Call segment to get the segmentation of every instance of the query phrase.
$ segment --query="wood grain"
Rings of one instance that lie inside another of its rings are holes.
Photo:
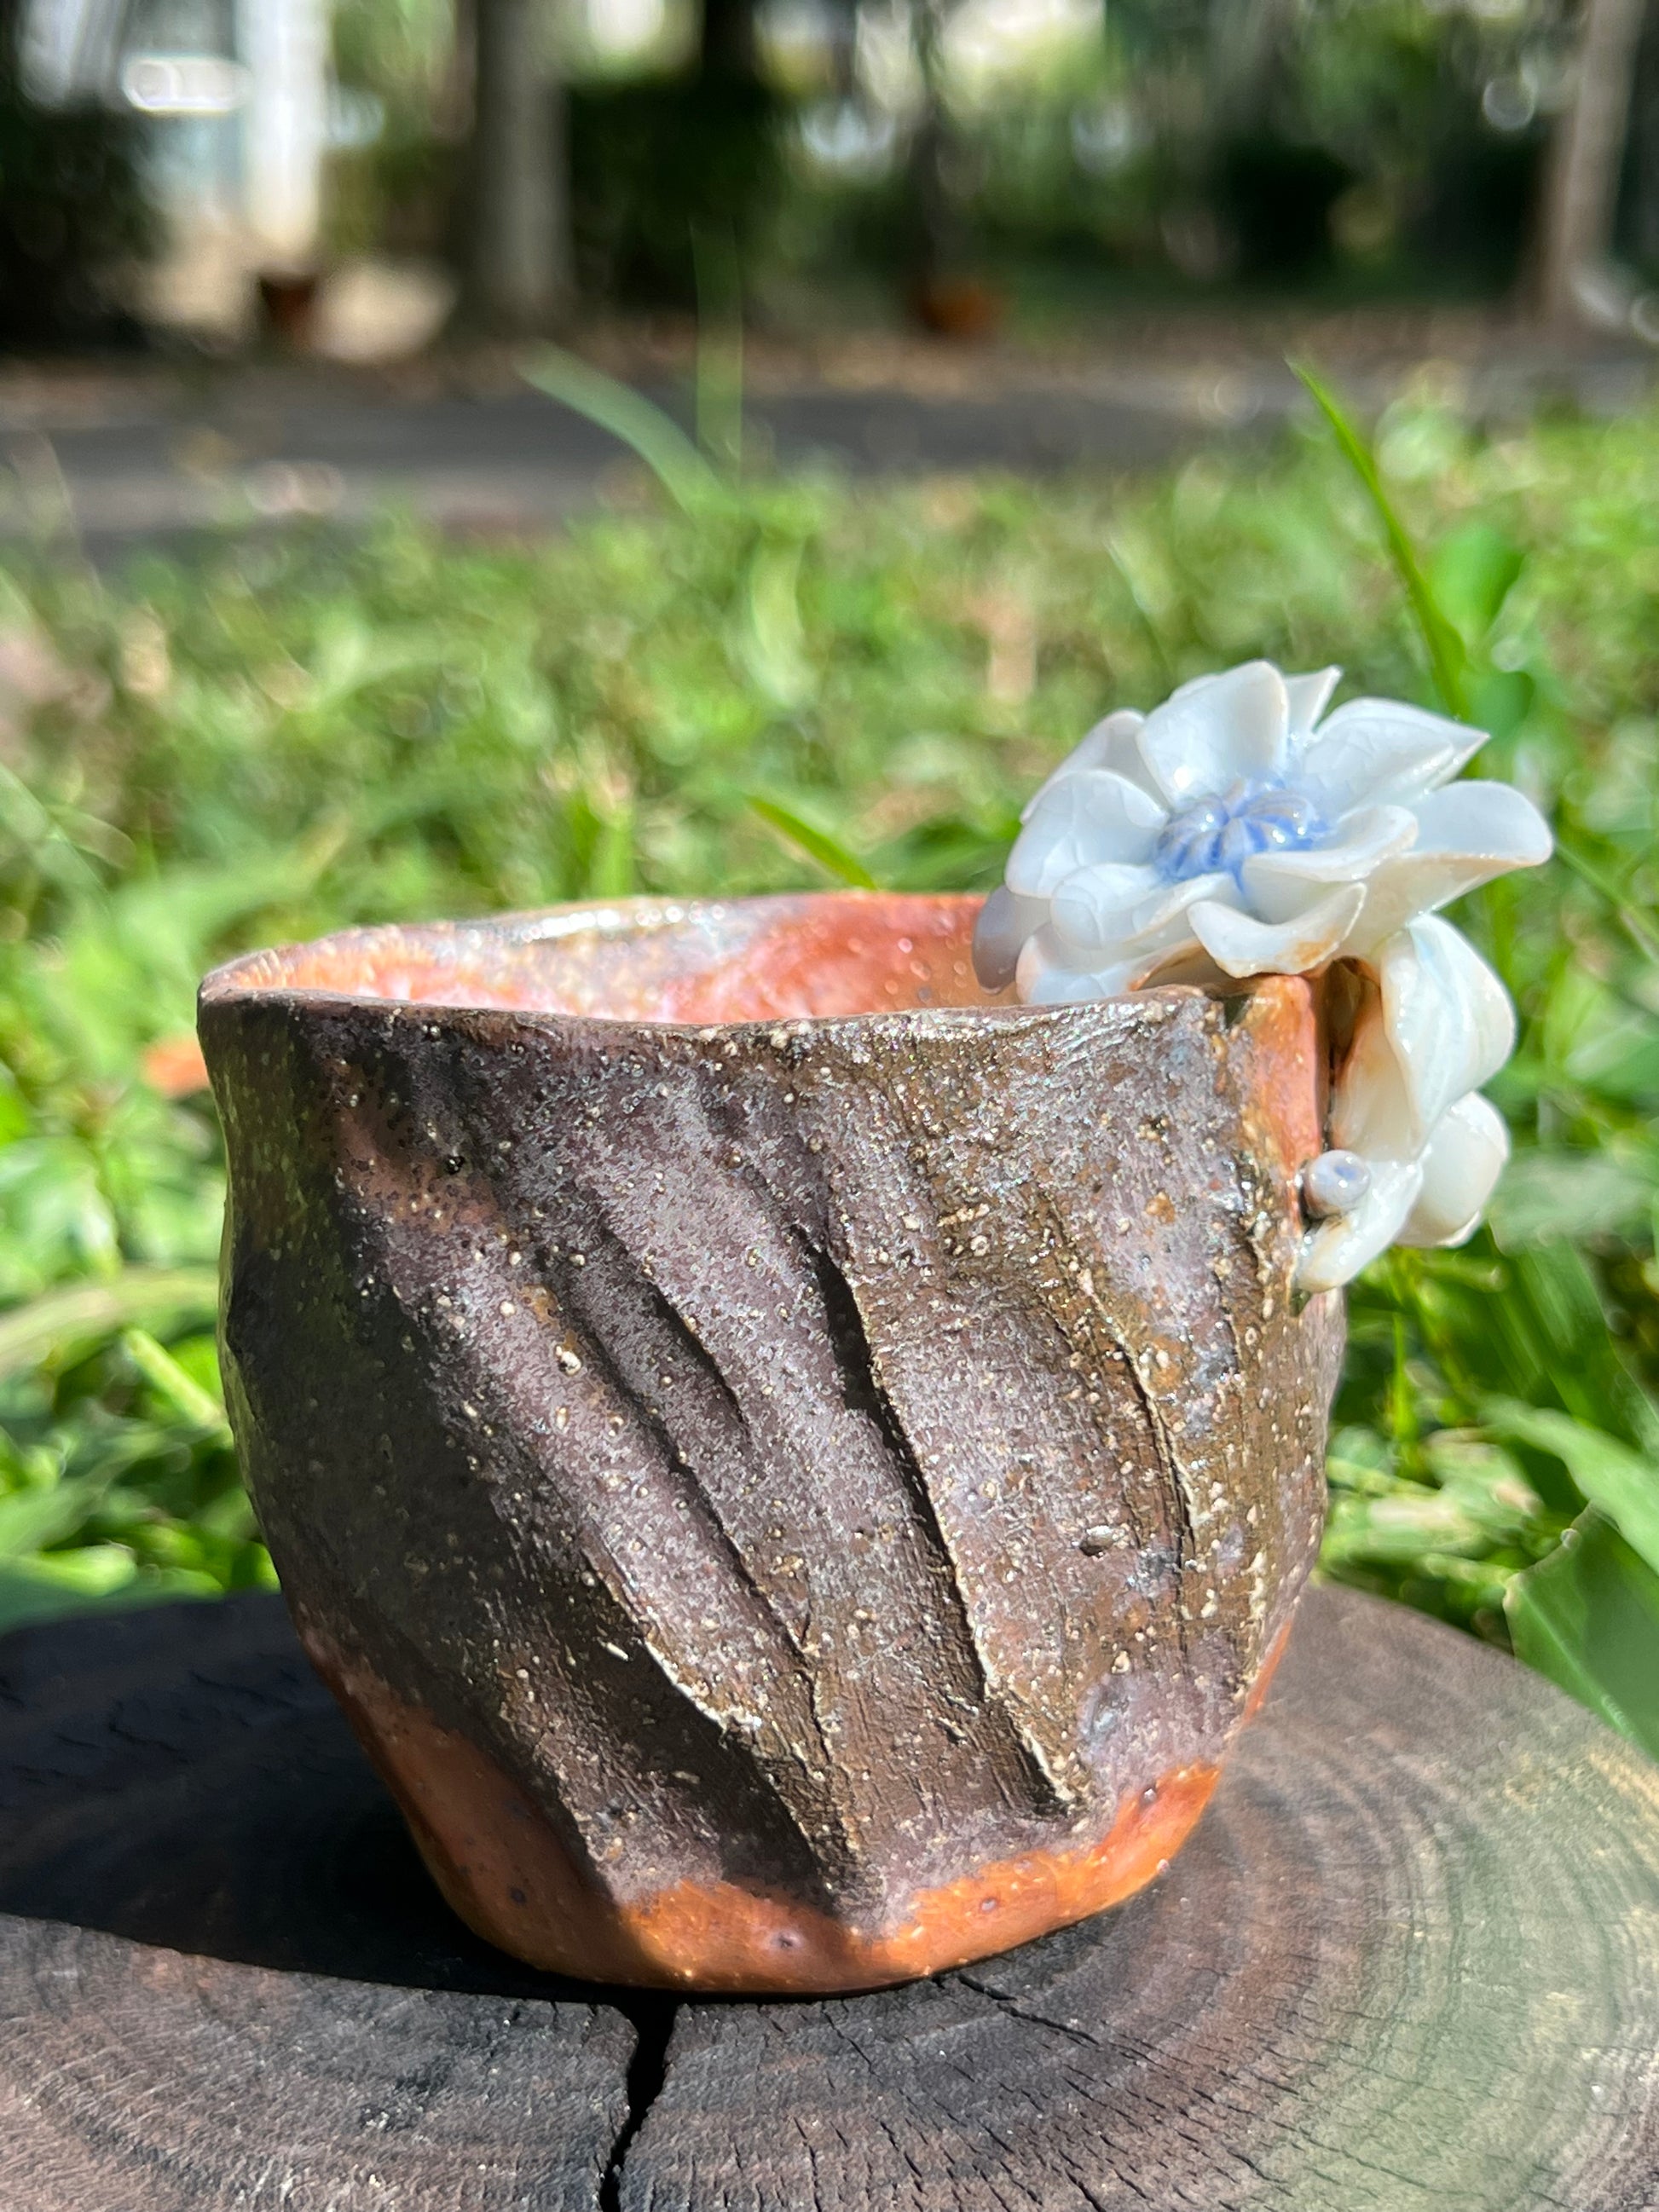
[[[476,1942],[438,1901],[336,1711],[302,1662],[277,1602],[262,1596],[23,1632],[0,1644],[0,2204],[14,2212],[1650,2212],[1659,2201],[1659,1773],[1534,1675],[1416,1617],[1342,1592],[1312,1591],[1266,1710],[1243,1739],[1199,1833],[1163,1881],[1118,1911],[988,1963],[900,1990],[805,2003],[683,2003],[538,1977]]]

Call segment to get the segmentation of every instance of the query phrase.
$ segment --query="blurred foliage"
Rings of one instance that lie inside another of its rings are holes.
[[[763,262],[770,253],[785,176],[783,130],[787,105],[777,93],[755,79],[716,76],[582,83],[571,88],[567,101],[573,216],[580,279],[591,297],[693,307],[698,299],[694,242],[712,231],[733,238],[745,262]]]
[[[1024,302],[1134,289],[1310,286],[1341,296],[1381,290],[1497,291],[1519,273],[1549,131],[1569,88],[1573,0],[1112,0],[1100,17],[945,1],[860,9],[835,0],[822,9],[760,9],[758,74],[699,67],[686,7],[670,5],[653,40],[631,53],[593,43],[573,16],[562,27],[573,213],[580,279],[588,299],[689,307],[695,294],[691,240],[716,230],[737,239],[756,295],[781,313],[809,313],[823,283],[856,289],[902,274],[918,214],[915,140],[927,122],[918,67],[923,21],[939,24],[950,153],[940,183],[963,249]],[[338,0],[332,33],[340,82],[380,103],[379,138],[332,155],[330,234],[337,248],[442,251],[452,232],[470,94],[455,56],[453,0]],[[1640,257],[1659,223],[1659,106],[1637,99],[1622,244]]]
[[[1076,17],[1071,34],[1003,48],[998,63],[946,72],[955,149],[946,182],[978,255],[1021,302],[1137,291],[1236,287],[1314,289],[1337,299],[1376,292],[1492,293],[1515,281],[1522,264],[1552,121],[1566,95],[1574,9],[1563,0],[1464,6],[1433,0],[1357,0],[1321,8],[1271,0],[1112,0],[1097,34]],[[911,115],[886,116],[871,81],[827,88],[801,112],[799,186],[776,234],[799,258],[890,269],[902,228]],[[1648,186],[1631,185],[1625,228],[1635,238]],[[982,33],[990,11],[957,6],[945,11]],[[885,155],[867,150],[884,125]]]
[[[330,17],[334,77],[347,95],[368,105],[374,119],[361,143],[334,147],[329,155],[325,231],[330,252],[343,255],[372,250],[441,254],[449,247],[462,172],[461,144],[465,131],[466,90],[454,56],[454,0],[332,0]]]
[[[457,18],[454,0],[331,0],[330,27],[334,70],[340,83],[371,92],[392,103],[411,107],[441,98]]]
[[[1431,701],[1434,680],[1366,489],[1313,423],[1271,456],[1201,454],[1155,481],[942,479],[884,488],[686,472],[677,504],[645,489],[534,550],[446,544],[396,521],[356,544],[324,534],[227,543],[193,568],[145,561],[118,582],[14,555],[0,628],[0,1617],[265,1577],[219,1419],[208,1330],[222,1171],[211,1109],[189,1086],[191,991],[203,965],[240,947],[356,921],[483,910],[595,893],[762,890],[855,872],[915,889],[995,882],[1023,796],[1101,711],[1259,652],[1296,667],[1342,660],[1352,687]],[[1460,1252],[1391,1252],[1357,1285],[1333,1448],[1326,1571],[1506,1642],[1659,1749],[1659,413],[1478,433],[1430,378],[1376,426],[1376,480],[1445,625],[1440,659],[1493,737],[1479,771],[1514,777],[1553,815],[1563,857],[1465,901],[1458,917],[1508,979],[1522,1015],[1520,1050],[1494,1088],[1516,1144],[1488,1230]]]
[[[1499,7],[1433,4],[1435,0],[1376,0],[1314,9],[1270,0],[1123,0],[1109,13],[1108,48],[1132,115],[1142,185],[1173,258],[1194,274],[1301,281],[1336,263],[1455,273],[1462,282],[1504,283],[1516,273],[1552,108],[1564,94],[1564,64],[1575,15],[1561,0],[1521,0]],[[1183,246],[1179,228],[1201,211],[1209,219],[1209,240]]]
[[[141,161],[142,127],[135,118],[96,105],[46,111],[29,101],[20,87],[17,47],[23,11],[13,8],[0,15],[0,345],[34,345],[106,340],[129,328],[115,302],[115,288],[128,266],[155,243],[158,232]]]

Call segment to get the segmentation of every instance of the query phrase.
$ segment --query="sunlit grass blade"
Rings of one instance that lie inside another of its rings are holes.
[[[1607,903],[1616,920],[1638,952],[1659,967],[1659,935],[1595,863],[1578,850],[1573,842],[1557,834],[1556,856]]]
[[[105,1279],[76,1285],[47,1293],[0,1317],[0,1380],[27,1370],[53,1352],[96,1341],[125,1327],[173,1317],[210,1317],[217,1302],[217,1271],[208,1267],[192,1267],[169,1269],[128,1268]]]
[[[229,1431],[222,1405],[197,1382],[149,1331],[132,1326],[123,1332],[121,1341],[124,1351],[154,1390],[189,1425],[229,1442]]]
[[[1553,1454],[1563,1463],[1581,1494],[1615,1523],[1625,1539],[1652,1570],[1659,1573],[1659,1467],[1597,1429],[1555,1411],[1497,1401],[1482,1407],[1484,1426],[1495,1435]]]
[[[1659,1759],[1659,1574],[1656,1574],[1600,1513],[1592,1507],[1575,1522],[1559,1547],[1537,1565],[1514,1577],[1505,1597],[1505,1612],[1516,1655]]]
[[[763,694],[784,713],[796,713],[808,702],[816,687],[816,672],[808,656],[799,600],[799,578],[804,549],[799,542],[779,544],[763,543],[757,547],[749,564],[738,650],[747,671]]]
[[[1462,638],[1440,606],[1410,537],[1386,490],[1369,443],[1355,427],[1331,391],[1308,365],[1292,360],[1288,364],[1319,410],[1342,453],[1365,492],[1382,526],[1393,563],[1406,592],[1428,658],[1435,684],[1447,714],[1466,720],[1469,712],[1466,680],[1467,655]]]
[[[636,888],[635,811],[630,801],[600,815],[589,866],[586,889],[589,896],[599,898],[621,898],[631,895]]]
[[[521,374],[532,386],[604,428],[629,447],[654,474],[672,499],[690,514],[720,499],[724,489],[720,477],[695,444],[664,410],[624,384],[560,349],[548,347],[521,365]]]
[[[1526,554],[1511,538],[1488,521],[1478,519],[1452,532],[1439,543],[1425,572],[1436,606],[1471,648],[1486,638],[1526,565]]]
[[[741,265],[735,239],[729,229],[724,232],[693,231],[693,257],[697,299],[697,337],[695,370],[696,442],[703,455],[718,466],[737,471],[742,467],[744,444],[744,344]]]
[[[44,1486],[27,1488],[0,1498],[0,1559],[14,1563],[50,1546],[62,1543],[76,1531],[93,1505],[110,1486],[108,1476],[66,1479]]]
[[[0,763],[0,837],[29,854],[42,874],[70,890],[95,894],[99,885],[97,872],[62,826],[15,772]]]
[[[793,847],[809,857],[836,880],[852,888],[878,889],[877,880],[866,866],[834,839],[788,809],[768,799],[750,793],[746,802],[751,811]]]
[[[1133,566],[1120,545],[1109,537],[1103,544],[1105,555],[1122,586],[1127,601],[1140,633],[1157,665],[1162,682],[1173,686],[1175,672],[1164,640]]]

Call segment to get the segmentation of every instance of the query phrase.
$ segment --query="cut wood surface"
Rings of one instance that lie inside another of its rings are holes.
[[[557,1982],[488,1950],[447,1914],[273,1599],[257,1596],[27,1630],[0,1644],[0,2205],[18,2212],[1219,2212],[1246,2205],[1284,2212],[1650,2212],[1659,2202],[1659,1772],[1526,1670],[1413,1615],[1341,1592],[1310,1592],[1267,1709],[1244,1737],[1197,1837],[1162,1880],[1119,1911],[991,1961],[902,1990],[810,2002],[697,2002]]]

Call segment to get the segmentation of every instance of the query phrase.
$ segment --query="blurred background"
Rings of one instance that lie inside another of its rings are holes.
[[[696,307],[699,254],[740,262],[748,314],[763,327],[800,334],[908,325],[958,338],[1108,331],[1115,318],[1155,305],[1224,307],[1289,294],[1329,308],[1383,301],[1493,302],[1528,289],[1543,314],[1658,338],[1659,46],[1635,0],[13,0],[3,107],[5,339],[231,348],[277,337],[337,358],[411,353],[446,328],[514,335],[619,313],[670,314]]]
[[[1200,438],[1272,429],[1296,404],[1285,352],[1311,348],[1376,406],[1423,361],[1458,363],[1481,407],[1553,399],[1617,408],[1645,386],[1659,336],[1659,26],[1645,0],[8,0],[0,54],[0,429],[52,441],[20,449],[23,492],[0,503],[0,532],[36,529],[52,498],[94,557],[247,514],[366,516],[398,496],[451,530],[544,528],[594,495],[615,448],[580,416],[531,402],[514,343],[555,336],[690,421],[697,331],[744,333],[750,458],[872,469],[1150,464]]]
[[[828,881],[984,889],[998,881],[1022,799],[1102,713],[1257,653],[1466,715],[1492,733],[1477,772],[1513,777],[1552,815],[1559,859],[1458,908],[1517,1000],[1521,1049],[1495,1088],[1516,1151],[1487,1228],[1461,1252],[1388,1254],[1354,1290],[1323,1569],[1512,1648],[1659,1754],[1659,0],[8,0],[0,36],[0,1629],[91,1607],[216,1594],[273,1579],[229,1448],[211,1332],[223,1161],[191,1023],[197,977],[235,950],[346,925],[638,892],[760,891]],[[1348,410],[1343,437],[1310,406],[1289,361],[1314,364]]]

